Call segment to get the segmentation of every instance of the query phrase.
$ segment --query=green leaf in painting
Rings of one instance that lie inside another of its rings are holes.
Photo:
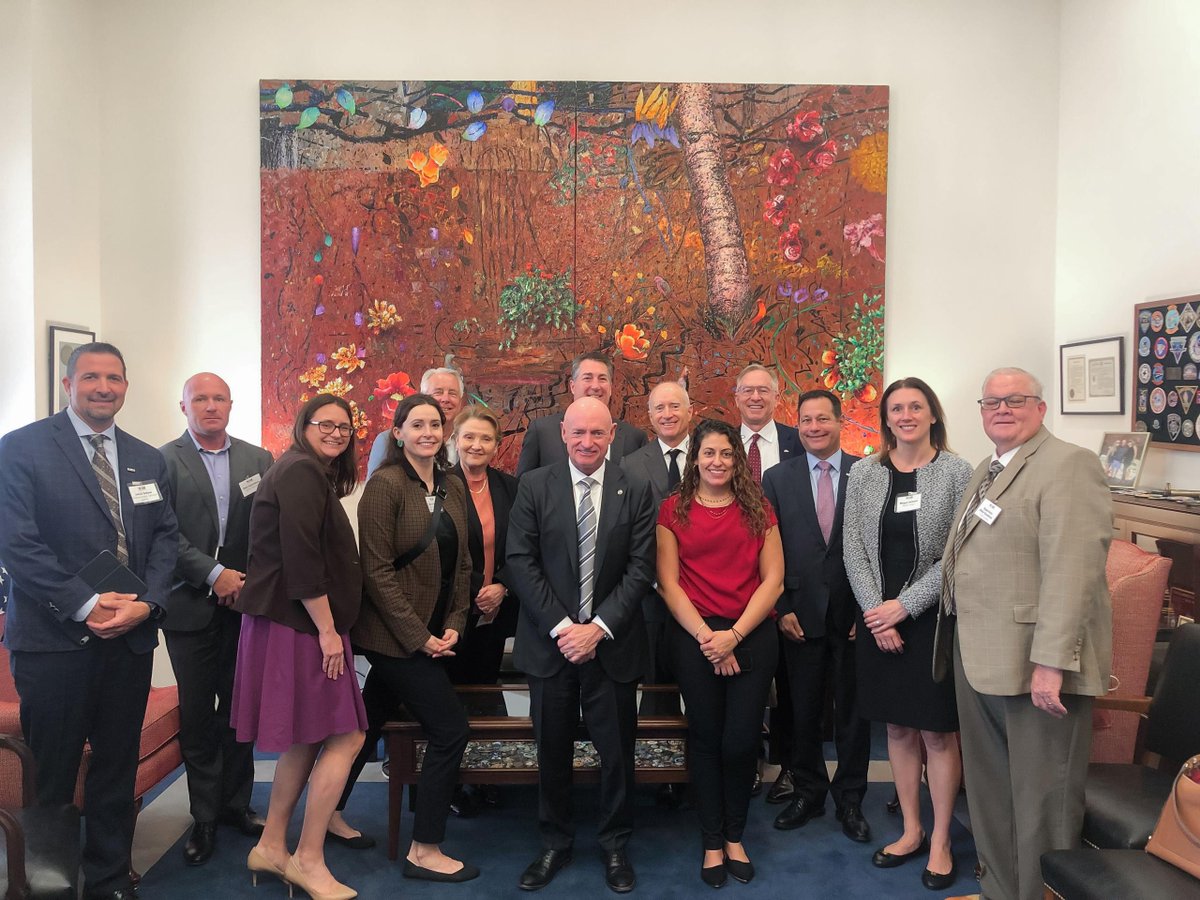
[[[344,88],[340,88],[335,92],[335,97],[340,106],[347,111],[350,115],[354,115],[356,111],[356,102],[352,93],[348,90]]]
[[[275,103],[280,110],[287,109],[291,104],[293,100],[293,93],[289,85],[284,84],[275,92]]]
[[[317,107],[308,107],[302,111],[297,128],[300,129],[308,128],[316,122],[319,117],[320,112]]]

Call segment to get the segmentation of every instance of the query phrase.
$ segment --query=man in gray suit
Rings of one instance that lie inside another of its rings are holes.
[[[180,407],[187,419],[187,429],[174,441],[160,448],[166,461],[173,505],[179,524],[179,557],[162,627],[179,688],[180,708],[180,743],[187,774],[191,811],[195,824],[183,850],[186,865],[203,865],[214,851],[217,822],[230,825],[251,836],[262,832],[262,822],[249,806],[254,774],[251,744],[238,743],[228,721],[241,618],[231,607],[244,582],[249,546],[249,519],[254,493],[273,459],[265,449],[230,437],[226,431],[232,402],[228,385],[213,373],[198,373],[185,382]]]
[[[966,785],[982,872],[982,895],[995,900],[1038,900],[1042,895],[1040,857],[1046,851],[1078,846],[1082,825],[1085,779],[1091,742],[1093,697],[1107,692],[1111,661],[1111,604],[1105,578],[1106,557],[1112,534],[1111,499],[1097,455],[1053,437],[1042,425],[1046,410],[1041,384],[1023,369],[1005,368],[993,371],[985,381],[980,403],[983,427],[996,450],[978,466],[958,508],[943,556],[943,596],[935,648],[934,678],[942,677],[953,666],[960,722]]]

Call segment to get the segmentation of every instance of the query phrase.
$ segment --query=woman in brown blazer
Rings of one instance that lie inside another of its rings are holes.
[[[418,785],[413,835],[403,871],[405,877],[437,881],[463,882],[479,876],[479,869],[443,854],[440,848],[469,728],[466,715],[446,671],[446,658],[451,657],[465,623],[471,567],[467,536],[467,502],[462,481],[447,474],[443,434],[446,416],[433,397],[415,393],[397,406],[388,456],[367,484],[359,508],[359,536],[366,590],[363,607],[351,635],[355,647],[372,664],[371,678],[394,702],[370,705],[368,740],[350,773],[343,804],[369,753],[372,735],[377,739],[385,717],[400,703],[420,724],[429,740]]]

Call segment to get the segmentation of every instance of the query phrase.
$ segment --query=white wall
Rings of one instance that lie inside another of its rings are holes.
[[[887,377],[921,374],[944,396],[956,448],[975,458],[986,450],[973,406],[980,376],[994,364],[1019,364],[1044,370],[1053,355],[1051,329],[1028,329],[1029,321],[1048,321],[1053,298],[1059,6],[1039,0],[934,0],[904,4],[759,1],[678,3],[614,0],[600,7],[549,2],[353,2],[214,0],[198,3],[108,0],[100,16],[98,38],[102,89],[100,247],[104,332],[130,355],[131,393],[121,422],[149,440],[165,440],[183,425],[174,407],[183,378],[201,368],[217,369],[232,383],[236,400],[231,431],[250,436],[259,430],[259,230],[257,81],[261,78],[579,78],[891,84]]]
[[[1062,18],[1055,334],[1057,344],[1095,337],[1126,335],[1126,406],[1137,400],[1129,395],[1129,370],[1133,357],[1133,307],[1135,303],[1200,293],[1200,4],[1187,0],[1130,3],[1126,0],[1065,0]],[[1200,454],[1150,448],[1141,484],[1200,488]],[[1084,446],[1097,449],[1104,430],[1130,430],[1131,415],[1094,417],[1057,416],[1055,433]]]

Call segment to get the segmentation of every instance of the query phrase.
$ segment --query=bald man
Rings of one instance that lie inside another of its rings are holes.
[[[521,479],[509,522],[506,569],[520,606],[513,662],[529,676],[531,712],[539,758],[539,817],[543,852],[524,871],[518,884],[522,890],[540,890],[571,860],[574,834],[570,802],[573,750],[580,711],[601,760],[599,841],[604,853],[606,883],[615,893],[632,891],[636,876],[624,850],[631,834],[637,680],[644,674],[647,652],[641,601],[654,579],[656,506],[649,483],[626,473],[605,458],[616,429],[606,403],[586,396],[568,407],[560,429],[568,459],[526,473]]]
[[[228,384],[214,373],[199,373],[185,381],[180,406],[188,426],[178,439],[159,448],[166,461],[172,502],[179,522],[179,551],[174,587],[166,604],[162,627],[179,688],[180,710],[180,742],[187,775],[193,828],[183,850],[186,865],[203,865],[214,853],[218,821],[251,836],[262,832],[262,822],[249,806],[253,777],[252,744],[238,744],[228,723],[241,616],[230,607],[243,585],[249,546],[249,519],[254,493],[273,459],[267,450],[228,436],[227,429],[232,402]]]

